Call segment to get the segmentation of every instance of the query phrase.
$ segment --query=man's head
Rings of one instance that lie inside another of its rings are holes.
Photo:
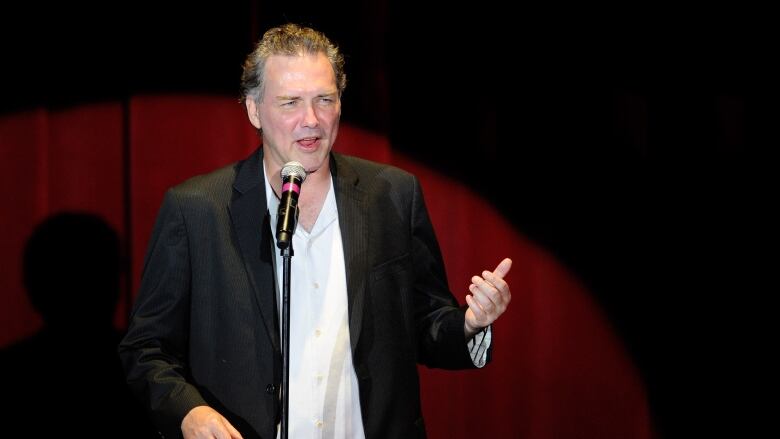
[[[292,24],[287,24],[268,30],[256,46],[254,51],[248,55],[244,63],[241,81],[241,100],[252,99],[258,102],[262,101],[265,69],[265,65],[269,57],[273,55],[295,56],[321,53],[325,54],[333,69],[339,94],[342,94],[346,86],[346,75],[344,71],[344,58],[337,47],[322,33],[310,28]]]
[[[270,166],[269,171],[275,171],[288,161],[294,160],[302,163],[307,172],[313,172],[323,167],[328,168],[328,154],[336,138],[341,110],[341,95],[346,85],[346,77],[343,69],[344,59],[334,44],[323,34],[312,29],[288,24],[267,31],[253,52],[247,57],[242,78],[242,94],[250,121],[262,134],[266,158]]]

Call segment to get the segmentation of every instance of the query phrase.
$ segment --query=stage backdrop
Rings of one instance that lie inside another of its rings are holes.
[[[502,257],[509,256],[515,262],[508,278],[514,295],[510,308],[494,327],[494,362],[480,371],[450,372],[421,368],[423,405],[430,438],[649,438],[654,436],[643,383],[608,321],[579,281],[543,249],[532,244],[492,206],[458,183],[394,152],[386,138],[343,124],[335,150],[393,164],[419,175],[446,264],[451,288],[462,304],[471,275],[493,268]],[[0,292],[0,346],[8,345],[39,330],[41,322],[30,305],[21,282],[21,257],[24,245],[35,225],[49,215],[68,209],[99,214],[119,232],[129,256],[123,289],[124,299],[117,310],[116,325],[122,329],[139,280],[147,242],[165,189],[190,177],[248,156],[259,144],[240,103],[221,96],[135,96],[125,102],[105,102],[52,111],[42,109],[0,116],[0,197],[5,211],[0,220],[2,234]],[[505,199],[506,208],[518,209],[513,199]]]

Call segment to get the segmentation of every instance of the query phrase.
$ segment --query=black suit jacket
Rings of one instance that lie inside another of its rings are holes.
[[[166,192],[148,249],[141,284],[128,331],[119,348],[131,387],[146,402],[165,437],[179,437],[182,418],[195,406],[208,404],[226,416],[245,438],[275,438],[279,412],[278,387],[282,377],[272,240],[266,201],[261,148],[247,159],[180,184]],[[448,289],[443,262],[417,179],[400,169],[334,153],[330,158],[345,256],[350,336],[354,365],[358,378],[365,437],[400,438],[424,437],[416,363],[451,369],[473,367],[464,338],[464,313]]]

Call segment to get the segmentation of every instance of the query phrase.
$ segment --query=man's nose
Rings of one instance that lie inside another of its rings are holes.
[[[309,103],[304,106],[304,112],[302,124],[306,127],[311,127],[311,128],[319,126],[319,121],[313,103]]]

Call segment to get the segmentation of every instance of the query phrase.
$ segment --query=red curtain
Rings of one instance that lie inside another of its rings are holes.
[[[445,259],[451,287],[462,304],[471,275],[493,268],[504,255],[515,261],[508,279],[513,289],[513,303],[494,328],[494,362],[483,370],[450,372],[421,368],[423,403],[429,437],[450,439],[478,437],[515,438],[648,438],[653,436],[644,387],[637,371],[601,310],[578,280],[544,250],[527,240],[492,206],[464,186],[394,152],[386,138],[343,124],[335,150],[393,164],[419,175]],[[211,96],[141,96],[123,103],[102,103],[55,111],[39,110],[0,117],[0,195],[6,211],[0,219],[4,240],[0,256],[4,274],[0,279],[0,347],[36,331],[41,323],[27,300],[21,281],[21,253],[34,225],[48,215],[63,210],[81,210],[99,214],[119,231],[130,251],[129,292],[137,286],[147,241],[165,189],[187,178],[245,157],[259,144],[242,106],[230,98]],[[117,312],[117,326],[125,325],[126,308],[122,305]]]
[[[29,304],[22,286],[22,270],[21,259],[24,246],[35,225],[50,214],[64,210],[79,210],[98,214],[120,233],[124,233],[123,165],[123,112],[120,103],[102,103],[60,111],[38,110],[0,117],[0,200],[5,209],[0,221],[0,231],[4,236],[0,257],[3,275],[0,279],[0,321],[3,329],[0,333],[0,347],[32,333],[41,325],[40,319]],[[125,312],[123,307],[117,314],[121,317]]]

